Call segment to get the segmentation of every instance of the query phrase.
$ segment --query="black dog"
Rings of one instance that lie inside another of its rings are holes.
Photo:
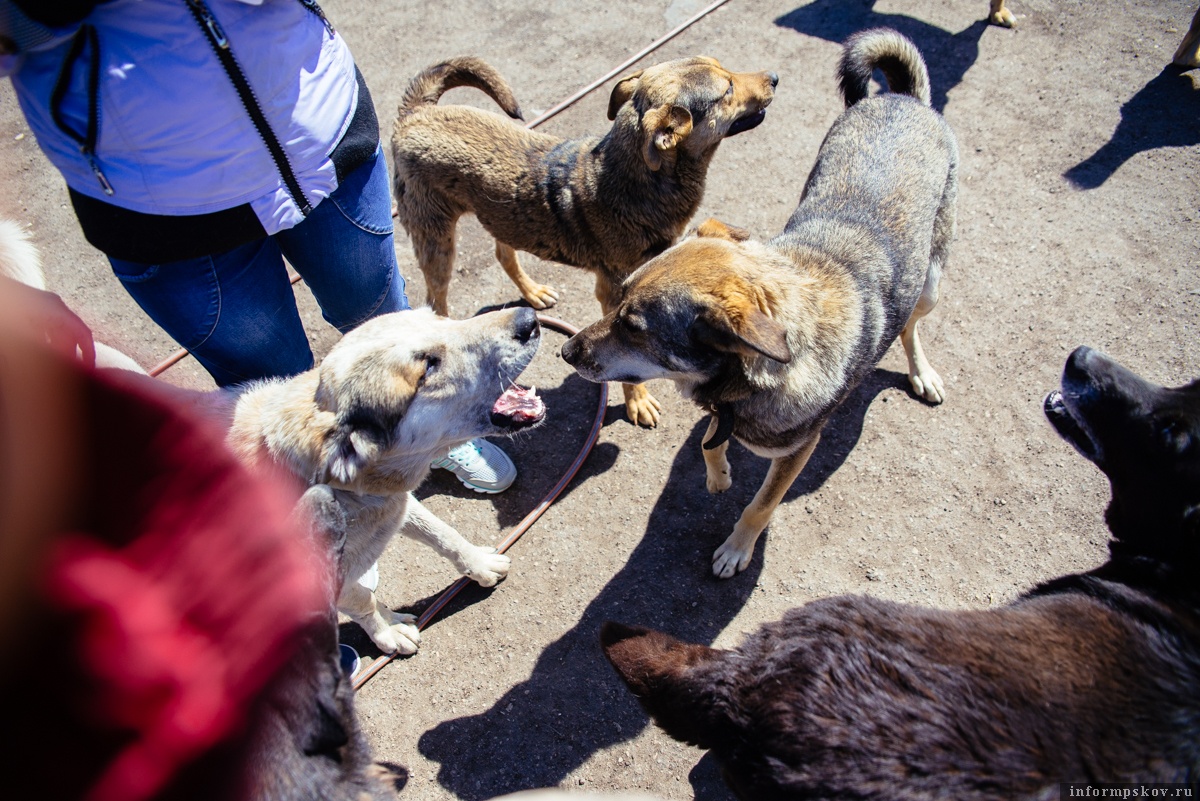
[[[327,485],[316,485],[306,490],[293,515],[297,530],[306,531],[320,551],[326,552],[329,559],[312,567],[325,577],[328,605],[322,614],[314,617],[298,639],[296,652],[251,715],[251,746],[244,761],[246,798],[261,801],[377,801],[396,797],[384,782],[385,771],[373,763],[369,747],[359,727],[354,709],[354,691],[340,664],[335,602],[345,577],[341,558],[346,539],[346,514]],[[324,575],[332,566],[337,575]]]
[[[1113,497],[1106,516],[1113,537],[1110,561],[1090,573],[1063,577],[1036,588],[1005,608],[953,613],[852,596],[821,600],[793,610],[730,652],[682,642],[655,631],[606,622],[601,634],[604,652],[653,718],[673,737],[713,750],[740,799],[965,799],[1057,798],[1059,782],[1195,782],[1200,774],[1200,381],[1175,390],[1152,385],[1097,352],[1081,347],[1069,358],[1060,389],[1046,398],[1046,414],[1062,436],[1110,478]]]

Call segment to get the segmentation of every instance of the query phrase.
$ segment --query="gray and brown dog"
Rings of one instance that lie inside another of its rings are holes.
[[[567,141],[532,131],[498,115],[465,106],[436,106],[442,94],[453,87],[471,86],[488,93],[511,118],[523,119],[512,91],[497,71],[477,58],[462,57],[434,66],[413,78],[400,105],[392,139],[396,212],[411,238],[418,264],[426,279],[429,305],[440,315],[448,315],[448,289],[455,253],[455,230],[458,218],[472,212],[496,241],[496,256],[526,301],[537,310],[556,304],[558,292],[531,279],[518,264],[517,249],[595,273],[596,293],[605,314],[616,308],[622,282],[633,270],[674,243],[701,202],[708,165],[722,139],[755,127],[763,120],[778,79],[773,72],[732,73],[710,58],[686,58],[657,65],[623,78],[612,91],[607,115],[614,123],[607,135]],[[629,420],[649,427],[657,424],[661,405],[641,386],[624,387]]]
[[[929,107],[928,73],[917,47],[895,31],[875,28],[850,38],[839,69],[847,109],[829,131],[796,209],[782,234],[765,244],[749,241],[747,233],[713,220],[701,224],[696,234],[643,266],[629,278],[619,307],[565,343],[561,355],[584,377],[592,381],[673,379],[682,393],[712,413],[704,451],[709,492],[722,492],[732,485],[726,451],[730,434],[771,463],[765,482],[713,559],[713,572],[724,579],[748,567],[759,534],[813,452],[825,422],[899,336],[908,357],[910,381],[916,394],[934,404],[943,401],[943,383],[923,354],[915,326],[937,303],[939,280],[954,231],[958,157],[955,139],[944,119]],[[873,69],[883,70],[892,93],[866,98]]]

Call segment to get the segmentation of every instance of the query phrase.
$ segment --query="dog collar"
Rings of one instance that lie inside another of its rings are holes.
[[[734,428],[734,414],[732,405],[728,403],[720,403],[713,408],[712,413],[717,419],[717,428],[712,437],[702,444],[703,449],[710,450],[717,448],[729,440]]]

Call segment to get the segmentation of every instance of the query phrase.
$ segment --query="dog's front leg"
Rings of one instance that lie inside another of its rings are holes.
[[[400,532],[406,536],[424,543],[453,563],[459,572],[486,587],[493,586],[507,575],[511,561],[508,556],[497,553],[495,549],[476,546],[468,541],[452,527],[442,521],[420,504],[415,497],[409,496],[407,503],[406,516]]]
[[[731,468],[727,458],[728,439],[715,448],[702,450],[706,468],[706,485],[708,492],[715,494],[723,492],[729,489],[731,485]],[[708,429],[701,443],[708,442],[715,436],[718,427],[719,417],[714,413],[710,418]]]
[[[416,619],[413,615],[394,612],[378,601],[373,592],[354,580],[347,580],[343,587],[337,603],[338,609],[350,617],[363,628],[374,644],[386,653],[413,654],[419,648],[420,634],[415,625]]]
[[[792,454],[773,459],[766,478],[753,500],[744,510],[731,535],[715,552],[713,558],[713,573],[720,578],[727,578],[745,569],[751,560],[756,542],[786,492],[803,469],[820,439],[818,430]]]
[[[660,402],[649,393],[644,384],[623,384],[622,385],[628,419],[636,425],[653,428],[658,424],[662,407]],[[595,294],[601,306],[602,314],[607,315],[618,307],[621,301],[623,291],[620,284],[613,284],[603,273],[596,273]]]
[[[631,422],[643,426],[652,428],[657,426],[661,411],[661,403],[649,393],[644,384],[622,384],[625,400],[627,415]]]

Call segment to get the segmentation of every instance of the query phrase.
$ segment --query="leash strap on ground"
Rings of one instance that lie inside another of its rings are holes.
[[[608,393],[607,383],[600,383],[599,402],[591,429],[586,440],[569,468],[537,505],[505,538],[497,548],[498,553],[505,553],[533,524],[563,491],[580,469],[598,438],[607,409]],[[462,577],[442,592],[434,602],[419,617],[416,624],[417,630],[422,630],[472,580]],[[398,655],[392,654],[379,657],[353,682],[353,689],[357,690]],[[539,314],[538,319],[541,325],[569,336],[577,334],[578,329],[562,320]]]

